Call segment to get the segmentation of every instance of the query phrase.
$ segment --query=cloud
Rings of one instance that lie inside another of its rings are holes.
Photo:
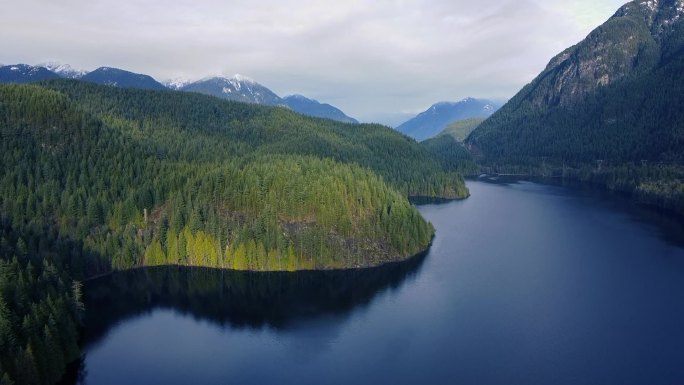
[[[457,0],[353,0],[339,1],[289,0],[233,1],[145,0],[122,2],[98,0],[23,0],[19,2],[0,1],[4,13],[0,27],[0,61],[36,63],[47,60],[57,60],[87,69],[109,65],[149,74],[159,79],[181,76],[200,78],[213,73],[242,73],[254,78],[280,94],[300,93],[337,105],[351,115],[368,121],[387,114],[421,110],[438,100],[456,100],[467,96],[509,98],[541,70],[552,56],[583,38],[591,29],[607,19],[620,6],[620,1],[606,0],[600,4],[587,0],[492,0],[485,2]]]

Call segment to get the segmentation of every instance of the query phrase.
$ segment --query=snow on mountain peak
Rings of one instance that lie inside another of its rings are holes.
[[[72,78],[77,79],[82,77],[87,74],[87,71],[75,68],[67,64],[62,64],[58,62],[47,62],[38,65],[43,67],[63,77]]]
[[[642,5],[648,7],[651,11],[655,11],[658,5],[658,0],[647,0],[649,1],[644,1],[640,3]]]
[[[162,82],[163,85],[173,90],[179,90],[185,86],[191,83],[191,80],[188,79],[183,77],[176,77]]]
[[[254,80],[246,76],[240,74],[236,74],[230,79],[237,81],[237,82],[248,83],[256,83]]]

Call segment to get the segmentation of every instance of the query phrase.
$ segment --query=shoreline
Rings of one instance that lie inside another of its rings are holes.
[[[228,268],[198,265],[187,265],[173,264],[151,265],[135,266],[127,269],[115,270],[85,278],[80,282],[84,283],[94,281],[98,279],[110,276],[114,274],[151,268],[162,267],[168,268],[172,267],[185,268],[195,268],[210,269],[224,271],[251,273],[290,273],[294,274],[308,272],[346,272],[358,270],[367,270],[395,264],[400,264],[408,262],[412,260],[427,256],[434,240],[434,233],[429,244],[422,250],[416,253],[401,259],[391,260],[385,261],[377,264],[365,265],[359,265],[346,268],[329,268],[309,269],[287,270],[239,270]]]

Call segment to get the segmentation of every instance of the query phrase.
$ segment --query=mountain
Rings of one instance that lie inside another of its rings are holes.
[[[232,78],[214,77],[193,82],[184,78],[171,79],[160,83],[149,76],[109,67],[101,67],[89,73],[83,70],[76,69],[68,65],[55,62],[49,62],[36,66],[21,64],[6,66],[0,66],[0,83],[25,83],[52,79],[58,77],[83,80],[99,84],[127,88],[158,90],[170,89],[176,91],[182,91],[193,92],[210,95],[229,100],[274,106],[286,106],[294,111],[308,116],[326,118],[348,123],[359,123],[354,119],[348,116],[336,107],[313,100],[300,95],[294,95],[282,98],[266,87],[242,75],[236,75]]]
[[[437,136],[449,135],[459,142],[463,142],[473,130],[479,126],[486,118],[470,118],[451,123],[440,133]]]
[[[52,79],[58,78],[60,76],[43,67],[24,64],[16,64],[14,65],[8,65],[0,67],[0,83],[26,83]]]
[[[500,105],[491,101],[471,98],[467,98],[457,102],[440,102],[433,105],[427,110],[400,125],[396,128],[398,131],[419,141],[421,141],[435,136],[441,132],[451,123],[468,118],[479,117],[488,117],[498,109]]]
[[[104,85],[125,88],[131,88],[153,90],[166,90],[167,88],[163,85],[147,75],[135,73],[115,68],[107,67],[101,67],[81,77],[81,80]]]
[[[238,74],[230,78],[218,77],[214,77],[194,82],[181,87],[179,90],[210,95],[229,100],[258,104],[270,105],[273,106],[282,104],[281,98],[269,89],[253,80]]]
[[[325,118],[348,123],[358,123],[357,120],[348,116],[339,109],[329,104],[322,103],[305,97],[301,95],[291,95],[283,98],[282,100],[284,104],[294,111],[295,111],[304,115],[315,117]]]
[[[544,71],[470,135],[466,143],[483,162],[502,164],[534,164],[543,161],[558,164],[569,164],[639,162],[684,163],[684,85],[684,4],[682,0],[634,1],[623,6],[604,24],[592,31],[584,40],[553,58]]]
[[[328,104],[324,104],[300,95],[293,95],[282,98],[266,87],[249,78],[238,74],[230,78],[220,77],[213,77],[190,83],[185,80],[171,80],[166,83],[167,87],[171,89],[189,92],[194,92],[218,97],[224,99],[235,101],[274,106],[286,106],[294,111],[307,116],[325,118],[348,123],[359,123],[355,119],[351,118],[335,107]]]
[[[67,64],[61,64],[57,62],[48,62],[39,65],[49,70],[64,78],[77,79],[81,78],[89,72],[84,70],[76,69]]]
[[[168,88],[172,90],[176,90],[176,91],[180,90],[184,87],[193,82],[189,80],[186,78],[180,77],[178,78],[169,79],[167,80],[162,82],[163,85]]]
[[[560,176],[588,181],[630,194],[637,201],[684,213],[684,82],[684,1],[680,0],[631,1],[619,9],[608,21],[591,32],[584,40],[553,58],[543,72],[498,111],[473,131],[466,141],[466,146],[488,170]]]

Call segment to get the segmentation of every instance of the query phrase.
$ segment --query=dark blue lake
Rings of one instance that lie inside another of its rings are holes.
[[[522,182],[510,184],[468,182],[472,196],[464,201],[420,206],[420,211],[438,229],[430,252],[405,263],[353,272],[259,273],[226,272],[203,269],[159,268],[120,273],[90,282],[86,287],[87,310],[83,361],[78,372],[82,382],[93,385],[116,384],[651,384],[684,384],[684,231],[681,219],[663,215],[596,192]]]

